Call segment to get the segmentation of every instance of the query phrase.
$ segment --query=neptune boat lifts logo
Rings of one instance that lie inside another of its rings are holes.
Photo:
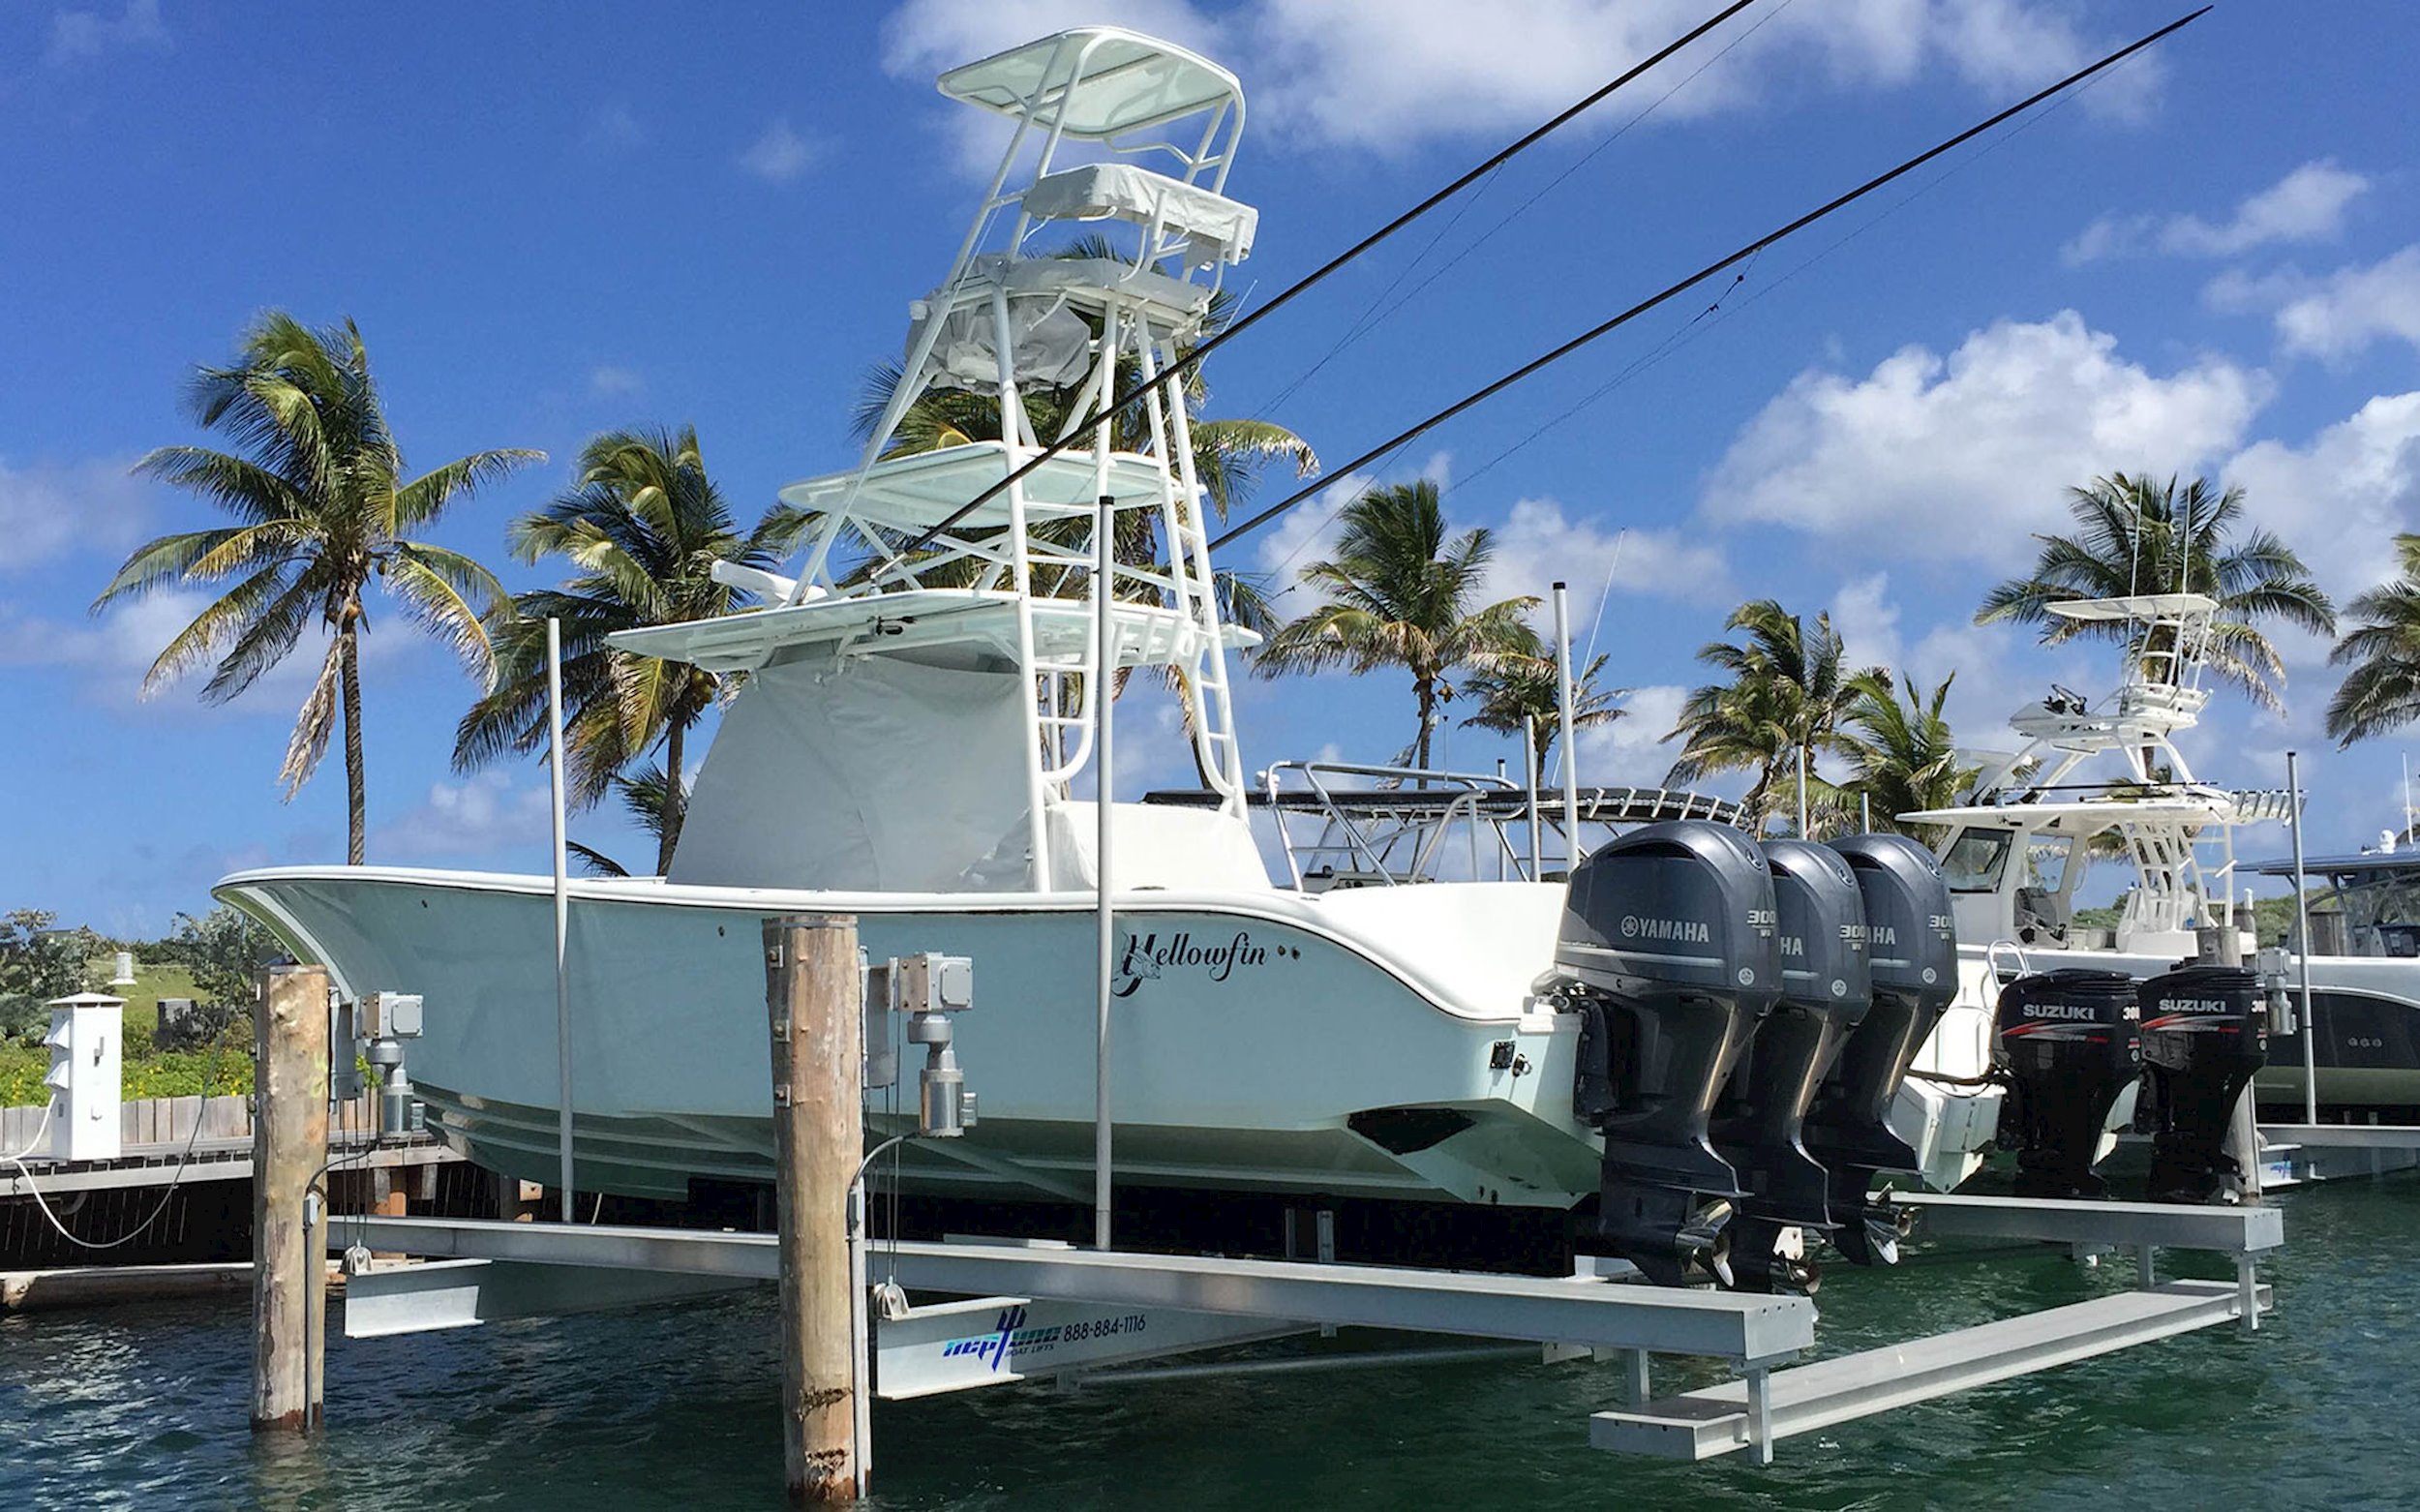
[[[1195,973],[1214,983],[1227,983],[1240,972],[1264,968],[1274,960],[1298,960],[1302,953],[1297,946],[1256,942],[1248,929],[1238,929],[1229,937],[1208,942],[1198,940],[1190,929],[1179,929],[1164,935],[1160,931],[1123,932],[1112,987],[1113,996],[1130,997],[1147,981],[1161,981],[1174,973]]]
[[[1060,1346],[1144,1333],[1149,1325],[1148,1314],[1137,1313],[1079,1318],[1057,1324],[1031,1324],[1026,1305],[1015,1304],[1000,1309],[994,1328],[986,1334],[950,1341],[941,1346],[942,1358],[967,1358],[986,1363],[994,1374],[1002,1370],[1013,1359],[1055,1352]]]

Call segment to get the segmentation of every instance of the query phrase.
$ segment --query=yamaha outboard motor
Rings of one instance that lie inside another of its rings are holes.
[[[1863,906],[1857,878],[1839,853],[1802,839],[1771,839],[1762,845],[1775,890],[1781,1001],[1757,1026],[1717,1104],[1710,1128],[1715,1148],[1736,1170],[1744,1194],[1732,1225],[1731,1267],[1741,1289],[1812,1291],[1819,1278],[1811,1262],[1779,1253],[1783,1229],[1829,1227],[1829,1173],[1801,1143],[1801,1120],[1849,1033],[1866,1014],[1871,994]]]
[[[1703,820],[1649,825],[1618,837],[1586,857],[1570,873],[1556,956],[1563,996],[1582,1015],[1574,1091],[1574,1112],[1604,1134],[1599,1212],[1575,1239],[1583,1252],[1619,1254],[1659,1284],[1680,1285],[1693,1264],[1722,1275],[1721,1229],[1739,1191],[1733,1171],[1709,1143],[1709,1118],[1719,1091],[1749,1034],[1779,994],[1772,880],[1757,845],[1736,829]]]
[[[1867,937],[1871,1005],[1845,1042],[1806,1114],[1800,1138],[1810,1154],[1830,1170],[1831,1243],[1857,1264],[1896,1263],[1899,1213],[1867,1200],[1869,1188],[1880,1171],[1918,1169],[1921,1158],[1890,1126],[1887,1119],[1909,1065],[1955,995],[1958,977],[1951,892],[1934,856],[1911,839],[1891,834],[1861,834],[1829,843],[1847,863],[1860,888]]]
[[[2135,1117],[2135,1129],[2155,1135],[2147,1197],[2156,1202],[2202,1203],[2240,1199],[2243,1172],[2224,1148],[2238,1099],[2267,1059],[2268,1010],[2257,977],[2250,970],[2223,965],[2190,963],[2139,985],[2143,1081]]]
[[[2055,1198],[2102,1198],[2108,1194],[2106,1183],[2092,1173],[2110,1113],[2120,1096],[2140,1075],[2142,1055],[2136,984],[2125,974],[2078,968],[2064,968],[2018,979],[2002,989],[1998,1007],[1995,1062],[2010,1082],[2001,1112],[1998,1143],[2018,1153],[2017,1195]]]

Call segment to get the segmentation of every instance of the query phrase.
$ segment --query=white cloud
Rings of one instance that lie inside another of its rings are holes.
[[[54,13],[45,62],[57,67],[123,47],[141,47],[164,50],[173,45],[161,17],[158,0],[128,0],[114,20],[98,10],[65,9]]]
[[[39,463],[16,469],[0,457],[0,575],[18,572],[59,556],[91,551],[117,557],[140,542],[152,520],[150,484],[130,475],[127,459],[104,459],[69,464]]]
[[[2064,525],[2067,488],[2111,469],[2186,470],[2233,447],[2272,390],[2267,376],[2212,356],[2163,378],[2117,356],[2115,340],[2069,310],[2038,324],[2004,320],[1972,334],[1948,358],[1914,345],[1887,358],[1862,379],[1810,369],[1744,427],[1712,472],[1702,499],[1707,515],[1723,523],[1778,525],[1896,554],[1981,559],[2007,569],[2031,553],[2030,533]]]
[[[543,788],[518,789],[510,773],[490,771],[458,783],[440,781],[431,786],[424,801],[399,818],[377,827],[370,847],[383,856],[413,860],[486,854],[549,839],[552,830],[550,794]]]
[[[1685,32],[1707,10],[1693,0],[1513,0],[1481,8],[1448,0],[1261,0],[1247,24],[1271,84],[1260,91],[1281,129],[1321,141],[1388,150],[1418,138],[1504,132],[1532,126]],[[1811,72],[1841,89],[1903,84],[1935,68],[1992,94],[2044,82],[2080,65],[2093,52],[2060,8],[2012,0],[1800,0],[1742,43],[1738,51],[1672,96],[1661,112],[1679,119],[1767,103]],[[1756,22],[1751,14],[1676,58],[1647,87],[1657,96]],[[2095,91],[2095,105],[2132,106],[2154,87],[2147,70],[2129,80],[2130,91]],[[1605,124],[1629,117],[1643,102],[1622,101],[1601,118]]]
[[[1900,665],[1902,649],[1898,626],[1901,611],[1888,596],[1889,577],[1886,571],[1876,571],[1844,583],[1827,608],[1832,628],[1842,639],[1845,658],[1853,666],[1877,666],[1893,671]]]
[[[2210,304],[2223,310],[2273,309],[2276,330],[2282,346],[2289,352],[2336,360],[2357,355],[2380,339],[2397,339],[2420,348],[2420,245],[2415,243],[2374,264],[2348,266],[2316,280],[2290,270],[2256,280],[2230,273],[2214,280],[2205,292]]]
[[[2332,159],[2303,164],[2277,183],[2243,199],[2229,220],[2216,225],[2192,214],[2104,216],[2094,222],[2063,250],[2063,259],[2072,266],[2103,257],[2156,251],[2178,256],[2228,257],[2265,246],[2328,241],[2342,233],[2345,210],[2372,186],[2366,176],[2340,167]]]
[[[1735,593],[1721,546],[1668,529],[1610,529],[1596,519],[1568,520],[1560,503],[1548,498],[1516,500],[1503,524],[1495,529],[1495,552],[1480,597],[1489,602],[1518,595],[1534,595],[1543,603],[1533,621],[1544,631],[1552,623],[1545,603],[1556,580],[1568,584],[1574,633],[1579,636],[1594,621],[1609,574],[1615,590],[1708,603],[1727,602]]]
[[[140,693],[141,681],[161,650],[209,603],[212,594],[172,588],[118,605],[96,620],[60,621],[12,613],[10,605],[0,603],[0,664],[71,670],[82,678],[81,694],[89,705],[125,711],[140,707],[181,716],[215,711],[240,715],[263,714],[290,721],[310,692],[326,654],[327,636],[316,628],[306,632],[286,658],[259,677],[246,692],[224,706],[203,705],[197,695],[211,672],[207,663],[146,703]],[[388,633],[365,635],[360,644],[365,675],[405,655],[413,640],[408,624],[395,616],[381,616]]]
[[[805,174],[821,155],[820,146],[800,135],[785,117],[773,121],[738,161],[743,170],[770,183],[784,184],[794,182]]]
[[[603,399],[616,399],[635,396],[644,389],[644,378],[635,369],[625,366],[607,364],[596,367],[590,376],[589,389],[591,397]]]
[[[1459,0],[1258,0],[1214,18],[1187,0],[1127,0],[1118,22],[1223,59],[1243,76],[1257,118],[1275,122],[1282,134],[1315,143],[1395,151],[1423,139],[1500,133],[1535,125],[1686,31],[1706,15],[1698,0],[1506,0],[1481,7]],[[1798,0],[1661,107],[1675,119],[1761,105],[1809,75],[1843,90],[1905,84],[1936,68],[1995,96],[2070,73],[2099,48],[2076,28],[2069,7],[2033,0]],[[1099,8],[1073,0],[909,0],[885,23],[884,66],[896,76],[922,81],[946,69],[1100,16]],[[2133,114],[2158,96],[2161,63],[2149,54],[2128,64],[2123,87],[2092,91],[2090,108]],[[1657,95],[1758,22],[1750,14],[1668,63],[1669,78],[1648,82]],[[990,168],[1002,139],[981,120],[955,122],[967,165]],[[1635,112],[1632,105],[1601,115],[1598,128]]]
[[[2309,562],[2323,588],[2341,601],[2396,574],[2389,539],[2396,532],[2420,529],[2420,391],[2374,397],[2352,415],[2320,431],[2306,447],[2295,448],[2276,439],[2264,439],[2236,454],[2223,469],[2227,482],[2244,487],[2251,517],[2275,530]],[[2310,663],[2323,660],[2326,642],[2274,631],[2281,650]]]
[[[1679,683],[1635,687],[1622,703],[1623,716],[1609,723],[1584,727],[1576,735],[1580,755],[1575,776],[1585,785],[1659,785],[1679,753],[1680,743],[1662,744],[1662,738],[1673,729],[1689,690]]]

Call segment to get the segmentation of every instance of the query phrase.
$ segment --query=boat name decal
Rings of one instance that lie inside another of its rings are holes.
[[[1156,931],[1125,937],[1115,976],[1113,996],[1132,996],[1144,981],[1160,979],[1171,967],[1203,971],[1212,983],[1226,983],[1237,969],[1265,966],[1273,956],[1299,958],[1298,947],[1256,944],[1248,930],[1238,930],[1231,939],[1217,945],[1198,944],[1189,930],[1177,930],[1163,945]]]
[[[1691,920],[1673,920],[1624,914],[1619,926],[1623,938],[1696,944],[1710,944],[1710,928],[1705,922]]]

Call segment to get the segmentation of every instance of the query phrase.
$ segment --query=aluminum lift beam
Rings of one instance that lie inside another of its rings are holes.
[[[1672,1290],[1606,1282],[1307,1262],[1103,1252],[1034,1243],[899,1242],[874,1245],[871,1262],[909,1290],[1077,1301],[1345,1326],[1362,1326],[1611,1348],[1717,1356],[1746,1366],[1774,1362],[1812,1346],[1815,1307],[1806,1297]],[[331,1225],[331,1241],[433,1257],[478,1258],[574,1268],[633,1270],[741,1281],[775,1281],[778,1257],[773,1234],[349,1215]]]
[[[2044,1241],[2084,1249],[2132,1248],[2138,1258],[2136,1289],[1776,1372],[1749,1366],[1742,1379],[1591,1416],[1590,1442],[1599,1449],[1694,1461],[1745,1449],[1769,1465],[1777,1439],[2228,1321],[2254,1331],[2272,1294],[2254,1279],[2255,1259],[2284,1244],[2283,1213],[2270,1206],[2205,1206],[2016,1198],[1927,1193],[1896,1193],[1890,1200],[1917,1214],[1929,1236]],[[2153,1254],[2161,1248],[2225,1252],[2236,1260],[2236,1282],[2157,1281]]]
[[[1658,1288],[1584,1277],[1555,1279],[1327,1263],[1101,1252],[1043,1241],[900,1242],[873,1247],[874,1266],[907,1289],[973,1298],[908,1310],[881,1343],[882,1395],[914,1396],[1025,1378],[1076,1379],[1095,1370],[1337,1324],[1543,1344],[1551,1360],[1582,1350],[1621,1352],[1628,1406],[1592,1415],[1589,1441],[1599,1448],[1694,1461],[1744,1449],[1769,1464],[1778,1439],[2231,1320],[2253,1330],[2272,1300],[2253,1267],[2284,1242],[2279,1209],[2044,1200],[1911,1193],[1892,1195],[1933,1236],[2043,1241],[2078,1250],[2133,1249],[2140,1268],[2135,1289],[1789,1369],[1775,1368],[1813,1343],[1814,1306],[1806,1297]],[[371,1216],[337,1220],[330,1240],[445,1259],[355,1277],[348,1297],[348,1332],[368,1335],[674,1298],[776,1279],[779,1258],[772,1234]],[[1733,1362],[1742,1378],[1651,1402],[1648,1363],[1652,1353],[1705,1354]],[[2153,1263],[2160,1248],[2232,1254],[2236,1282],[2158,1281]],[[1158,1372],[1184,1376],[1225,1367],[1188,1365]]]

